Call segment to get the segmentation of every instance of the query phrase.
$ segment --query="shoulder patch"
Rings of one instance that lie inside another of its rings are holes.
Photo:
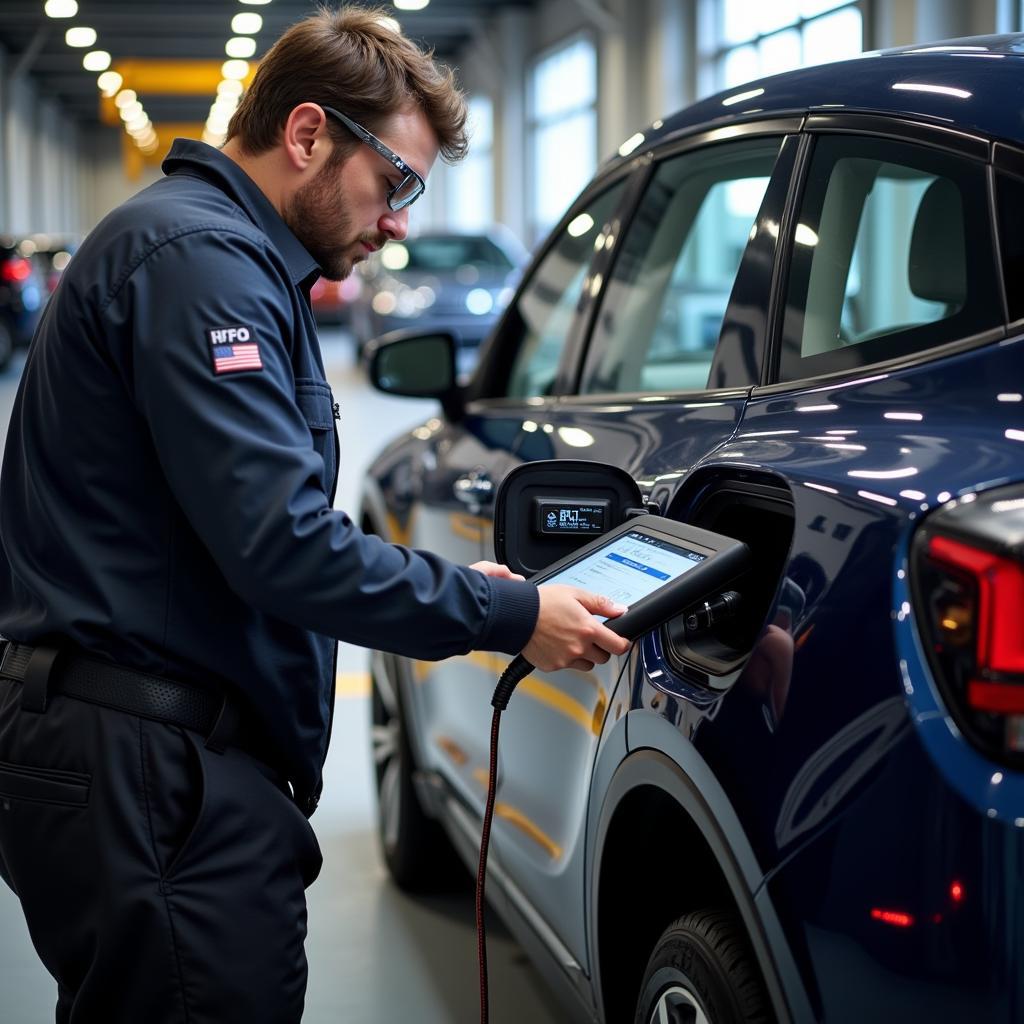
[[[253,328],[243,325],[232,325],[207,329],[206,334],[211,347],[211,354],[214,373],[218,375],[246,371],[263,370],[263,364]]]

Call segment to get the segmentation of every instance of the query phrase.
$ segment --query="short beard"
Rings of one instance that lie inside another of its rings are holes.
[[[339,281],[349,276],[353,268],[353,247],[358,239],[351,237],[351,221],[344,209],[345,200],[337,185],[337,164],[327,163],[312,180],[298,190],[283,212],[283,219],[293,233],[317,262],[325,278]]]

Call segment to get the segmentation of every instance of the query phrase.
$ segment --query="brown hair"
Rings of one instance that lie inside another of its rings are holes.
[[[460,160],[467,151],[466,103],[452,70],[384,23],[385,10],[349,5],[334,11],[325,8],[289,28],[262,59],[251,84],[229,124],[228,139],[237,137],[244,150],[255,155],[272,149],[292,109],[306,101],[335,106],[372,132],[392,115],[410,107],[421,109],[437,136],[442,158],[450,163]],[[327,125],[341,160],[359,145],[347,130],[330,118]]]

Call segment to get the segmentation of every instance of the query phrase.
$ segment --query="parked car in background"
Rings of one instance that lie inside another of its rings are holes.
[[[617,467],[635,482],[633,504],[746,542],[754,561],[730,588],[741,595],[738,611],[702,630],[681,616],[594,672],[535,673],[519,686],[504,717],[487,895],[578,1020],[600,1022],[1019,1022],[1024,1001],[1024,355],[1024,121],[1015,102],[1024,80],[1024,35],[955,40],[777,76],[709,98],[644,132],[633,151],[606,163],[537,253],[465,386],[451,371],[452,339],[439,329],[392,339],[369,350],[371,380],[384,391],[437,397],[438,414],[385,449],[365,475],[362,528],[467,563],[493,556],[494,493],[509,470],[540,460],[587,460],[595,468],[585,486],[565,471],[553,490],[592,506]],[[429,665],[379,653],[372,657],[374,755],[383,856],[397,884],[428,889],[457,856],[475,869],[485,797],[493,683],[509,659],[478,653]]]
[[[45,304],[60,272],[54,265],[55,253],[51,256],[48,249],[40,246],[40,241],[49,247],[50,241],[46,236],[18,239],[8,236],[0,236],[0,370],[7,366],[16,347],[28,344]],[[57,263],[64,263],[62,258]]]
[[[457,339],[463,368],[467,369],[482,339],[487,335],[512,293],[516,272],[526,263],[526,252],[510,232],[498,226],[482,233],[426,232],[408,240],[390,242],[357,268],[362,290],[351,306],[351,325],[359,351],[370,340],[392,330],[414,326],[425,329],[441,328],[452,331]]]
[[[333,281],[321,276],[313,285],[310,295],[312,308],[316,321],[323,325],[343,325],[348,323],[350,318],[350,302],[359,295],[361,288],[361,281],[358,275],[354,274],[342,281]]]

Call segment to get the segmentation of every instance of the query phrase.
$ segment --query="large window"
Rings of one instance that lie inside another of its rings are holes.
[[[715,146],[665,161],[656,172],[627,233],[604,296],[581,385],[583,393],[673,392],[704,389],[735,277],[780,148],[778,139]]]
[[[918,145],[846,135],[822,137],[817,141],[795,234],[783,333],[780,374],[782,380],[794,380],[903,356],[982,332],[1002,322],[988,211],[985,164]]]
[[[448,223],[454,229],[468,231],[480,231],[492,224],[494,220],[493,103],[488,96],[477,95],[468,99],[469,114],[470,148],[465,160],[449,169],[447,182],[449,214]]]
[[[796,68],[850,58],[863,51],[863,28],[860,4],[848,0],[702,0],[702,51],[701,92],[709,93]]]
[[[509,334],[518,333],[517,348],[510,373],[507,396],[517,398],[539,397],[550,394],[562,352],[584,294],[587,273],[599,240],[603,247],[606,236],[604,227],[621,201],[625,180],[615,184],[584,207],[578,210],[552,245],[512,308],[503,328]]]
[[[555,224],[566,208],[590,180],[596,167],[597,151],[597,69],[595,46],[588,37],[580,37],[543,57],[534,65],[530,78],[529,111],[531,167],[530,182],[530,241],[536,242]]]

